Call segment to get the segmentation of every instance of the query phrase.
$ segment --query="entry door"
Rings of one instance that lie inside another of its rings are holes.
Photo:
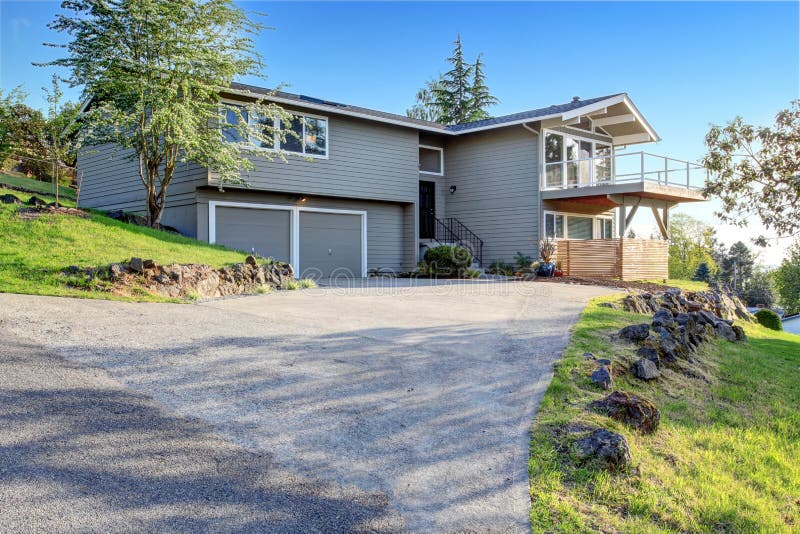
[[[435,238],[435,182],[425,181],[419,181],[419,213],[420,239],[431,239]]]

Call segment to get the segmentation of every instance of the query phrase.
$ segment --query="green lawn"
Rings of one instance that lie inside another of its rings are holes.
[[[88,219],[67,215],[47,215],[31,220],[20,218],[14,205],[0,204],[0,292],[112,299],[161,301],[166,299],[144,293],[136,298],[113,295],[101,284],[80,289],[67,287],[65,277],[60,273],[69,266],[96,267],[129,260],[133,256],[153,259],[158,263],[203,263],[217,267],[243,261],[245,254],[185,237],[119,222],[99,214],[91,212]],[[31,195],[0,188],[0,194],[12,193],[25,202]],[[78,283],[82,277],[76,277],[71,283]]]
[[[29,178],[23,175],[17,174],[0,173],[0,186],[5,185],[21,188],[38,193],[48,195],[52,195],[52,184],[49,182],[45,182]],[[62,186],[59,190],[59,196],[67,199],[76,200],[76,190]]]
[[[701,362],[692,368],[704,380],[669,371],[656,383],[646,384],[623,372],[629,362],[633,362],[635,347],[613,343],[608,336],[624,325],[646,321],[648,317],[598,306],[601,301],[616,300],[620,296],[595,299],[585,309],[539,409],[531,434],[531,520],[533,532],[800,532],[800,336],[768,330],[757,325],[744,325],[750,341],[744,346],[721,341],[709,346]],[[595,365],[583,356],[586,351],[627,364],[614,367],[615,388],[639,393],[653,400],[662,412],[661,426],[655,434],[643,436],[605,417],[587,412],[586,403],[605,395],[589,383],[588,376]],[[614,475],[576,465],[559,450],[558,428],[571,421],[599,424],[627,436],[635,466],[628,474]]]

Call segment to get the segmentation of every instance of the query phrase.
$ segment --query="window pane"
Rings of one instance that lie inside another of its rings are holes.
[[[595,181],[600,182],[607,182],[611,180],[611,158],[609,157],[607,158],[597,158],[594,160],[595,172]]]
[[[591,157],[592,147],[592,143],[588,141],[580,141],[580,159],[586,159]]]
[[[555,215],[551,214],[545,214],[545,237],[555,238]]]
[[[613,221],[609,219],[601,219],[602,223],[603,232],[602,233],[604,239],[609,239],[613,238]]]
[[[566,160],[575,160],[579,158],[579,144],[577,140],[568,137],[565,139],[566,153]]]
[[[562,161],[563,153],[563,137],[557,134],[549,133],[545,135],[545,159],[546,163],[549,163]]]
[[[567,186],[578,186],[578,162],[566,162],[567,180]]]
[[[591,161],[584,161],[579,161],[579,181],[580,185],[586,185],[590,184],[591,180],[591,174],[590,176],[591,168]]]
[[[236,127],[229,127],[227,128],[223,128],[222,132],[224,137],[228,142],[237,143],[246,143],[246,137],[240,134]],[[238,115],[234,109],[225,109],[225,122],[230,125],[238,125],[239,113]],[[236,107],[245,122],[248,118],[247,111],[237,106]]]
[[[306,117],[305,132],[305,150],[306,154],[327,155],[327,120],[321,119]]]
[[[599,157],[600,156],[611,156],[611,148],[609,145],[605,145],[600,143],[595,143],[595,155]]]
[[[555,215],[555,237],[560,238],[564,237],[564,215]]]
[[[546,187],[563,187],[562,164],[558,163],[559,164],[548,164],[546,167]]]
[[[284,129],[289,131],[285,131],[285,140],[282,141],[281,148],[286,151],[303,153],[302,141],[303,127],[302,120],[299,116],[295,116],[292,121],[291,125],[282,125]]]
[[[592,237],[593,218],[589,217],[568,216],[567,223],[568,237],[571,239],[591,239]]]
[[[273,123],[273,119],[268,117],[252,117],[253,123],[258,124],[262,139],[258,139],[252,136],[250,140],[253,145],[262,148],[274,148],[274,130],[272,127]]]
[[[419,170],[422,172],[428,172],[438,174],[442,173],[441,162],[442,151],[419,147]]]

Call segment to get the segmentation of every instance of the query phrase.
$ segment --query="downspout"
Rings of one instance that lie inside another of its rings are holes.
[[[535,236],[536,248],[535,254],[538,260],[538,245],[541,238],[542,232],[543,217],[542,214],[541,181],[542,176],[541,147],[541,142],[539,139],[541,130],[536,130],[530,127],[528,123],[522,123],[523,127],[537,137],[536,149],[537,153],[536,188],[537,224],[536,222],[537,235]]]

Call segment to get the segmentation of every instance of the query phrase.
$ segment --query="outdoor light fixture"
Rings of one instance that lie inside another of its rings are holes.
[[[307,197],[305,196],[300,196],[298,200],[299,200],[300,203],[305,203],[307,201]]]
[[[457,188],[457,186],[456,185],[452,185],[449,189],[450,193],[453,194],[456,192]]]

